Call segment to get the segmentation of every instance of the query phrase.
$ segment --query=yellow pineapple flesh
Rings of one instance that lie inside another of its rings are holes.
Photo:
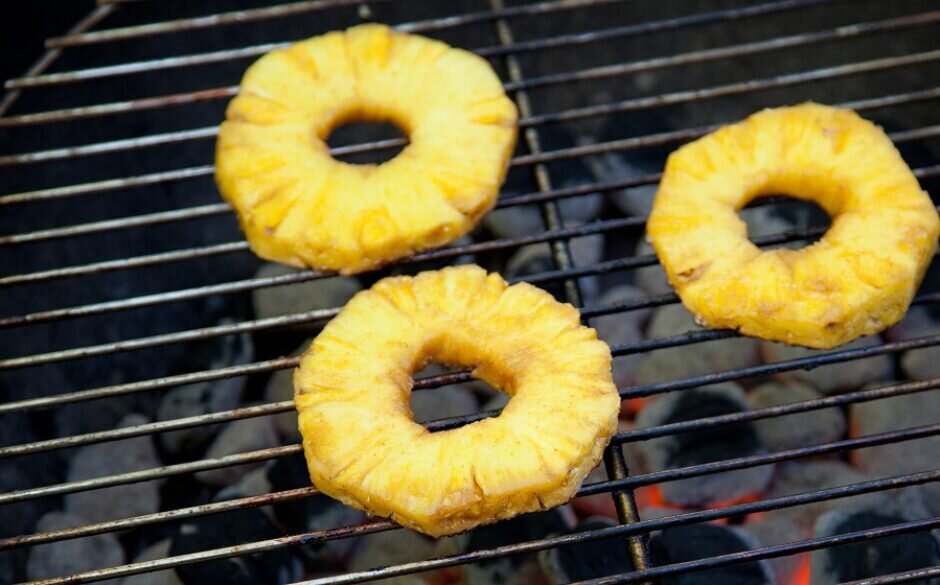
[[[935,252],[940,223],[936,209],[883,130],[850,111],[809,103],[803,105],[762,111],[737,124],[727,126],[677,150],[669,157],[647,226],[648,235],[684,305],[702,322],[711,327],[736,329],[745,334],[812,348],[830,348],[881,330],[897,322],[905,313]],[[778,249],[763,252],[747,239],[747,228],[736,212],[757,197],[778,194],[816,202],[832,216],[832,225],[821,240],[800,250]]]
[[[494,204],[515,144],[517,111],[489,64],[479,56],[421,36],[398,33],[383,25],[369,24],[323,35],[266,54],[247,70],[237,95],[229,104],[216,147],[216,180],[223,197],[233,205],[251,247],[259,256],[291,265],[351,273],[367,270],[425,249],[441,246],[467,233]],[[348,164],[331,158],[326,140],[334,128],[355,120],[390,121],[409,136],[409,145],[393,159],[380,165]]]
[[[580,324],[578,311],[530,284],[509,285],[499,276],[472,265],[404,277],[387,278],[355,296],[313,342],[294,374],[295,400],[310,477],[320,490],[352,506],[434,536],[451,534],[527,512],[559,505],[572,497],[589,471],[597,465],[604,447],[616,429],[620,400],[611,378],[611,354],[606,344],[596,338],[595,331]],[[501,415],[453,429],[432,433],[413,421],[408,403],[415,372],[431,361],[474,368],[473,375],[512,396]]]

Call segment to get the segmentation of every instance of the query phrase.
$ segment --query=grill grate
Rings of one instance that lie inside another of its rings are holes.
[[[657,264],[653,255],[630,255],[579,266],[568,247],[572,240],[593,234],[642,233],[645,216],[609,218],[583,225],[567,225],[560,204],[574,198],[655,184],[661,176],[653,172],[615,180],[587,180],[561,187],[552,183],[553,164],[613,153],[629,156],[657,147],[673,147],[740,117],[734,108],[670,131],[643,131],[593,143],[546,150],[541,137],[546,126],[560,123],[589,124],[633,113],[651,114],[725,98],[760,99],[767,105],[789,103],[779,92],[834,82],[841,90],[857,82],[869,93],[820,91],[817,99],[856,109],[878,121],[879,111],[929,106],[940,97],[940,87],[880,84],[878,74],[914,69],[922,80],[935,79],[940,50],[886,54],[834,64],[813,60],[812,48],[928,29],[936,34],[940,13],[924,3],[853,2],[861,16],[834,27],[675,52],[594,66],[586,55],[576,69],[543,71],[536,59],[559,48],[578,55],[604,42],[655,39],[662,35],[722,31],[759,20],[794,19],[823,10],[851,12],[844,0],[780,0],[699,11],[673,5],[675,13],[646,21],[580,32],[563,19],[611,6],[615,9],[638,0],[557,0],[509,5],[466,1],[467,11],[401,22],[397,29],[436,36],[461,31],[494,41],[475,51],[497,65],[521,112],[521,148],[511,165],[532,173],[532,191],[499,200],[498,209],[538,204],[545,225],[539,233],[454,246],[417,255],[401,264],[406,267],[428,261],[450,261],[466,254],[500,254],[532,243],[549,243],[555,267],[518,279],[540,285],[561,284],[565,300],[580,307],[585,319],[677,304],[679,299],[671,293],[613,303],[584,302],[578,279],[627,272]],[[611,494],[620,522],[615,526],[310,580],[303,583],[359,583],[614,537],[623,538],[636,571],[581,583],[634,583],[899,534],[940,529],[940,517],[906,521],[894,525],[653,567],[646,552],[646,536],[655,531],[938,481],[938,469],[644,520],[638,512],[634,490],[676,480],[938,436],[940,423],[630,476],[622,448],[627,444],[682,433],[938,390],[939,379],[888,384],[800,402],[618,432],[604,456],[608,480],[584,485],[578,495]],[[32,94],[149,76],[175,75],[203,66],[237,65],[291,41],[283,40],[103,65],[78,59],[76,68],[48,72],[67,52],[183,34],[205,35],[228,26],[259,26],[278,18],[315,15],[347,26],[392,1],[312,0],[149,22],[148,1],[98,0],[99,6],[67,35],[47,41],[48,52],[22,77],[8,81],[0,112],[0,132],[41,132],[54,143],[57,130],[92,119],[104,126],[112,116],[147,116],[224,103],[237,89],[230,85],[15,112]],[[120,322],[133,312],[331,277],[330,272],[302,271],[282,276],[215,281],[177,289],[39,309],[26,307],[0,318],[0,333],[10,349],[19,335],[93,317]],[[339,311],[331,308],[291,315],[188,328],[0,358],[0,370],[34,372],[72,362],[235,335],[325,322]],[[196,261],[249,254],[246,242],[238,238],[177,249],[47,267],[26,261],[24,270],[0,277],[0,289],[76,280],[75,286],[111,273],[156,267],[184,269]],[[36,167],[48,169],[127,154],[158,163],[168,146],[200,144],[215,138],[215,125],[88,142],[75,145],[0,154],[2,176]],[[69,245],[74,237],[116,237],[123,231],[230,217],[229,205],[215,202],[75,223],[70,218],[53,226],[0,235],[0,253],[30,255],[35,246]],[[266,374],[296,366],[298,358],[281,358],[43,395],[30,394],[0,404],[0,415],[11,416],[103,399],[138,395],[192,383]],[[45,211],[68,201],[94,203],[102,194],[157,186],[164,187],[212,176],[211,166],[169,156],[170,168],[49,187],[37,185],[0,195],[0,205],[15,217],[21,207]],[[691,377],[620,388],[623,399],[645,398],[715,383],[772,375],[940,345],[940,335],[927,335]],[[613,99],[593,99],[594,86],[689,66],[729,65],[751,58],[772,59],[789,51],[801,54],[797,72],[772,73],[743,80]],[[249,554],[395,530],[396,524],[382,520],[122,565],[46,580],[41,583],[86,583]],[[311,486],[0,539],[0,552],[311,497],[318,492]],[[93,444],[287,412],[294,408],[290,400],[0,447],[0,461]],[[0,506],[296,455],[302,448],[294,444],[90,479],[47,484],[0,494]],[[700,330],[612,346],[617,357],[737,337],[733,332]],[[913,128],[890,133],[896,144],[928,145],[940,135],[940,122],[935,115]],[[802,228],[752,239],[759,245],[771,246],[818,237],[823,229]],[[874,585],[940,577],[940,566],[854,582]],[[383,151],[402,146],[403,140],[392,139],[333,148],[334,156]],[[467,370],[416,379],[417,391],[471,380]],[[427,428],[442,431],[499,413],[489,411],[428,422]],[[543,96],[558,88],[578,98],[553,111],[543,111]],[[914,171],[925,187],[940,174],[940,165],[934,157]],[[529,39],[519,32],[544,20],[552,35]],[[940,292],[923,291],[914,305],[931,305],[940,301]],[[123,26],[98,28],[118,16]],[[334,27],[315,20],[316,34]]]

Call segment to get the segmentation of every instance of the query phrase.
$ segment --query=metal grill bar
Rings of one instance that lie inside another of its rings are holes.
[[[603,66],[504,83],[505,90],[511,91],[615,77],[669,67],[705,62],[791,48],[936,23],[940,18],[940,11],[930,11],[924,13],[876,21],[863,22],[812,33],[799,34],[761,41],[618,64]],[[228,86],[162,96],[57,110],[0,118],[0,127],[64,121],[149,109],[183,105],[196,102],[221,99],[234,96],[238,91],[238,86]]]
[[[0,277],[0,286],[5,286],[99,273],[115,270],[127,269],[199,258],[226,253],[245,251],[249,249],[247,242],[240,241],[121,259],[74,266],[30,273]],[[496,209],[541,202],[550,199],[559,199],[594,193],[604,193],[623,188],[654,184],[660,179],[661,175],[657,174],[609,182],[593,182],[543,193],[538,192],[501,200],[497,204]],[[615,260],[605,263],[596,264],[589,268],[595,272],[571,272],[570,276],[580,276],[610,272],[627,267],[621,265],[622,260]],[[940,174],[940,164],[912,170],[917,178],[929,178]],[[528,277],[529,282],[537,282],[562,278],[551,272]],[[940,90],[930,91],[940,97]],[[760,204],[763,200],[755,203]]]
[[[201,247],[107,261],[10,276],[0,278],[0,286],[6,286],[93,274],[98,274],[111,271],[149,266],[201,258],[230,253],[248,251],[249,247],[246,241],[238,241]]]
[[[127,177],[31,191],[0,196],[0,205],[5,205],[30,202],[67,197],[88,193],[106,192],[110,191],[202,177],[213,176],[214,166],[200,166],[142,175],[134,177]]]
[[[213,171],[211,166],[204,166],[135,177],[116,179],[80,185],[9,195],[0,198],[0,204],[18,203],[54,197],[71,196],[75,194],[153,184],[170,180],[179,180],[211,175]],[[707,127],[682,130],[602,143],[592,148],[578,147],[553,151],[555,156],[571,157],[597,153],[595,149],[605,152],[616,150],[625,150],[669,142],[697,138],[721,125],[712,125]],[[940,87],[928,90],[851,102],[841,105],[858,110],[936,98],[940,95]],[[335,156],[404,145],[404,141],[397,139],[331,149]],[[57,237],[57,233],[71,228],[56,228],[51,235],[35,236],[28,234],[18,234],[0,237],[0,243],[16,243],[20,241],[31,241],[45,237]],[[898,133],[891,136],[898,141],[936,136],[938,129],[934,126],[912,133]],[[498,206],[518,205],[533,202],[521,198],[499,201]],[[525,164],[531,162],[524,157],[518,157],[514,164]],[[554,193],[550,190],[540,194]]]
[[[280,42],[211,53],[198,54],[104,67],[13,79],[5,83],[6,89],[22,89],[44,85],[67,83],[84,80],[185,66],[196,65],[261,55],[275,49],[287,46],[291,42]],[[591,43],[617,37],[625,37],[679,29],[694,26],[735,20],[835,2],[842,0],[778,0],[741,9],[722,10],[672,19],[643,23],[593,33],[584,33],[568,39],[562,44],[556,43],[550,48]],[[431,20],[393,26],[405,32],[425,32],[446,28],[443,22]],[[505,47],[497,46],[480,49],[479,53],[487,56],[515,52],[515,44]],[[491,15],[489,19],[512,16],[488,11],[482,14]],[[455,16],[443,20],[453,23]],[[531,51],[538,48],[527,47],[521,50]],[[593,0],[594,4],[611,0]],[[471,19],[479,19],[480,15],[473,15]]]
[[[940,59],[940,50],[872,60],[747,81],[701,89],[675,92],[649,97],[630,99],[615,103],[569,109],[563,112],[540,115],[524,121],[520,121],[520,125],[540,124],[588,118],[598,116],[692,102],[700,100],[754,92],[846,76],[925,63]],[[520,161],[515,164],[527,164]]]
[[[940,49],[926,52],[871,60],[843,65],[689,91],[680,91],[650,97],[636,98],[608,104],[569,109],[565,111],[535,116],[523,112],[523,118],[519,122],[520,127],[526,127],[677,104],[712,98],[753,92],[874,71],[896,68],[940,60]],[[169,144],[215,137],[218,131],[216,126],[111,141],[11,155],[0,156],[0,166],[30,164]],[[581,155],[602,152],[613,143],[602,143],[578,149],[568,149],[546,153],[533,153],[515,158],[511,163],[515,166],[533,164]],[[368,152],[401,146],[406,143],[402,138],[333,149],[336,156],[358,152]]]
[[[114,65],[45,75],[29,75],[7,81],[5,85],[7,89],[45,86],[113,76],[155,71],[164,69],[207,64],[259,56],[272,50],[289,45],[291,41],[285,41],[232,49]],[[406,32],[431,32],[499,18],[510,18],[548,13],[556,11],[623,1],[625,0],[550,0],[545,2],[507,8],[501,12],[485,11],[408,23],[393,25],[396,29]]]
[[[89,536],[126,530],[166,522],[178,521],[208,515],[252,507],[259,507],[313,496],[321,492],[312,487],[307,487],[261,495],[245,497],[167,511],[110,521],[84,525],[77,527],[32,534],[0,540],[0,551]]]
[[[361,4],[361,0],[307,0],[259,8],[215,14],[213,15],[133,26],[72,34],[48,39],[45,44],[49,48],[60,48],[124,40],[141,37],[235,24],[241,24],[261,20],[279,18],[344,6],[352,6]],[[370,2],[383,2],[389,0],[370,0]]]
[[[13,245],[168,222],[193,219],[226,213],[232,210],[228,203],[216,203],[165,212],[160,212],[5,236],[0,236],[0,245]],[[549,153],[542,153],[541,158],[552,156],[559,158],[568,158],[630,149],[677,140],[686,140],[706,134],[721,125],[683,130],[553,151]],[[579,191],[549,189],[500,201],[496,207],[501,208],[559,199],[580,194],[622,188],[625,184],[619,183],[615,186],[595,183],[579,187]],[[133,259],[90,264],[87,269],[77,268],[56,269],[33,275],[16,275],[0,278],[0,285],[99,271],[122,267]],[[146,265],[175,259],[178,254],[187,259],[191,254],[196,256],[235,251],[238,243],[233,242],[190,251],[172,252],[143,257],[139,262]],[[895,143],[938,137],[940,133],[940,124],[916,129],[889,134]],[[658,182],[659,174],[641,178],[643,183],[632,181],[629,186]],[[515,159],[515,163],[523,164],[529,162],[533,155],[523,155]],[[923,176],[930,176],[929,169],[914,169]],[[0,327],[12,324],[0,319]],[[343,147],[343,152],[348,154],[353,147]],[[207,249],[212,250],[206,254],[198,253]],[[242,249],[247,249],[247,244],[241,242]]]
[[[327,272],[306,270],[281,276],[249,279],[149,295],[70,308],[56,311],[57,317],[51,315],[51,311],[23,317],[11,317],[0,319],[0,328],[67,316],[90,315],[113,310],[142,307],[172,301],[188,300],[214,294],[237,292],[281,284],[288,284],[335,275]],[[635,217],[602,221],[577,227],[560,229],[531,235],[441,249],[417,254],[411,257],[412,262],[455,257],[466,254],[472,254],[567,238],[574,238],[637,225],[638,221]],[[0,359],[0,370],[6,363]]]
[[[577,497],[609,492],[625,487],[637,488],[665,482],[809,457],[900,442],[920,439],[940,434],[940,423],[896,431],[876,434],[807,447],[737,458],[719,462],[697,465],[634,476],[613,481],[607,481],[584,485],[578,492]],[[319,493],[314,487],[309,487],[213,503],[100,523],[0,540],[0,550],[4,550],[122,530],[147,525],[224,512],[248,506],[268,505],[288,500],[310,497]]]
[[[732,553],[694,561],[683,562],[610,577],[580,581],[571,585],[611,585],[627,583],[635,583],[641,580],[685,573],[796,554],[841,545],[915,532],[931,530],[940,526],[940,516],[927,519],[900,523],[885,527],[867,530],[855,531],[837,535],[812,539],[798,542],[754,549],[738,553]],[[319,581],[315,580],[307,582],[311,584]]]
[[[940,387],[940,378],[924,382],[913,382],[848,393],[822,398],[730,414],[707,417],[661,426],[619,432],[611,439],[613,445],[646,440],[659,437],[782,416],[934,390]],[[38,498],[160,478],[192,471],[188,463],[124,474],[29,489],[0,495],[0,505]],[[198,463],[215,468],[241,464],[259,457],[263,459],[300,452],[300,445],[291,445],[283,448],[298,450],[274,451],[267,449],[214,459],[205,459]],[[699,474],[680,468],[657,473],[631,477],[616,478],[604,484],[616,489],[641,487],[645,477],[653,477],[652,483],[688,477],[685,473]],[[495,410],[437,420],[426,424],[430,430],[447,430],[497,415],[499,411]],[[118,438],[94,432],[96,442],[149,434],[155,431],[140,424]],[[726,465],[736,466],[728,460],[688,468],[709,473],[729,470]],[[75,436],[55,441],[70,444],[43,445],[43,451],[80,444]],[[289,402],[268,404],[273,413],[289,410],[293,405]],[[920,433],[932,433],[933,424],[908,430],[896,433],[910,432],[920,438]],[[757,466],[761,460],[753,457],[771,457],[766,462],[771,462],[780,454],[770,453],[744,459]],[[31,450],[33,444],[4,448],[3,456],[7,456],[7,449]],[[817,446],[794,450],[794,452],[813,454]],[[208,419],[236,411],[226,411],[202,416]],[[595,489],[585,485],[583,495],[592,495]],[[678,474],[675,478],[661,473]],[[620,389],[621,396],[628,389]]]
[[[174,301],[185,300],[218,292],[236,292],[265,286],[298,282],[332,275],[334,274],[315,271],[306,271],[264,279],[252,279],[141,296],[132,298],[44,311],[25,315],[0,318],[0,328],[18,326],[134,308]],[[587,230],[571,236],[562,235],[568,230],[557,230],[540,234],[549,237],[538,241],[550,241],[563,237],[576,237],[593,233],[599,233],[627,227],[643,227],[646,217],[634,217],[620,220],[612,220],[587,225],[575,229]],[[756,244],[777,244],[793,239],[799,239],[821,235],[825,230],[797,230],[777,235],[754,238]],[[482,251],[482,245],[492,250],[492,244],[499,243],[502,247],[520,245],[518,241],[527,237],[442,249],[439,253],[446,253],[445,257]],[[176,211],[139,216],[142,225],[178,219]],[[905,133],[911,136],[920,136],[928,132],[934,135],[940,134],[940,126]],[[94,224],[84,224],[71,229],[77,231],[83,228],[90,229],[105,224],[109,225],[120,224],[121,219]],[[211,204],[198,209],[208,215],[216,212],[219,206],[226,208],[225,204]],[[634,263],[643,262],[655,263],[655,257],[650,256],[637,256],[627,260]],[[428,252],[414,257],[407,262],[427,259]],[[270,281],[263,285],[259,280]],[[232,251],[226,246],[222,251]]]
[[[47,199],[72,196],[92,192],[105,191],[156,184],[164,182],[211,176],[213,172],[213,166],[202,166],[157,173],[81,184],[0,196],[0,205],[30,202]],[[940,87],[931,89],[847,102],[838,105],[845,108],[863,110],[911,103],[940,97]],[[708,131],[711,126],[706,128],[698,128],[681,131],[651,135],[645,137],[649,142],[637,143],[633,146],[621,145],[625,149],[654,144],[658,144],[662,141],[692,139]],[[611,182],[613,183],[593,183],[594,190],[613,189],[630,186],[637,186],[644,183]],[[535,199],[527,200],[521,197],[501,201],[496,204],[502,206],[535,202]],[[568,189],[555,190],[559,197],[588,193],[593,191],[572,192]],[[641,179],[653,182],[658,181],[658,174],[655,179],[649,177]],[[676,138],[665,138],[675,133]],[[528,197],[539,197],[538,192]]]
[[[326,584],[350,584],[420,572],[527,552],[534,552],[560,546],[634,534],[647,534],[656,530],[783,508],[814,502],[926,483],[940,479],[940,471],[895,477],[805,493],[723,508],[679,514],[660,519],[643,521],[630,525],[623,525],[498,547],[491,549],[380,568],[310,581],[305,581],[303,585]],[[918,523],[904,523],[907,532],[921,530],[925,527]],[[920,522],[929,522],[928,527],[940,526],[940,517]],[[893,526],[883,530],[890,531]]]
[[[98,6],[72,28],[69,33],[81,33],[92,28],[113,12],[114,6]],[[27,77],[38,76],[50,67],[63,52],[58,49],[46,51],[34,64],[30,66],[26,74]],[[14,88],[6,88],[12,90],[0,99],[0,116],[3,116],[20,96],[22,92]]]
[[[0,505],[10,504],[43,497],[54,496],[164,478],[176,475],[192,474],[203,471],[268,460],[278,457],[302,452],[300,445],[288,445],[211,459],[205,459],[184,463],[164,466],[156,468],[52,485],[0,494]]]
[[[361,0],[319,0],[312,2],[297,2],[276,6],[138,26],[69,35],[48,40],[47,46],[59,47],[92,44],[195,29],[288,16],[337,6],[362,4]],[[510,18],[542,14],[616,2],[622,2],[626,0],[554,0],[537,4],[517,6],[494,11],[474,13],[441,18],[410,24],[401,25],[401,29],[406,31],[419,30],[425,32],[450,28],[492,20],[496,18]],[[332,4],[332,6],[317,6],[321,4]],[[382,3],[389,0],[376,0]]]
[[[648,533],[670,527],[709,521],[874,492],[900,488],[940,480],[940,471],[932,471],[876,480],[716,509],[680,514],[665,518],[531,541],[485,550],[353,573],[305,583],[355,583],[424,571],[566,545],[614,537]],[[96,570],[37,582],[47,585],[63,583],[84,583],[175,567],[183,565],[257,553],[289,546],[302,545],[389,529],[395,526],[386,521],[321,531],[220,548],[161,559]],[[932,520],[940,526],[940,519]]]
[[[841,584],[842,585],[884,585],[906,583],[929,579],[935,577],[940,576],[940,567],[929,568],[913,570],[895,574],[859,580]]]
[[[183,331],[115,342],[0,360],[0,370],[24,367],[140,349],[173,343],[199,340],[221,335],[240,333],[311,322],[335,316],[338,310],[334,308],[278,317]],[[620,228],[635,224],[627,220],[610,220],[576,228],[542,233],[558,237],[559,232],[578,231],[573,237],[603,232],[605,227],[610,229],[610,224],[620,224]],[[798,230],[789,235],[754,238],[756,244],[771,244],[809,237],[822,230]],[[625,268],[634,268],[655,264],[656,258],[652,255],[629,258],[618,261]],[[307,271],[273,278],[280,284],[298,282],[307,279]],[[567,272],[575,272],[577,276],[582,269],[573,268],[568,271],[557,271],[563,279],[572,275]],[[727,334],[723,332],[701,332],[716,339]],[[915,298],[914,302],[934,302],[934,297]],[[241,286],[261,279],[252,279],[230,283]],[[133,300],[149,303],[153,298],[137,297]],[[478,244],[505,244],[506,240]],[[189,291],[177,291],[188,294],[198,289],[189,289]],[[162,293],[157,296],[162,299],[170,293]],[[453,256],[434,254],[435,258]],[[643,352],[649,348],[635,349]],[[686,343],[694,342],[688,337]]]
[[[655,521],[638,522],[628,491],[644,485],[939,435],[940,423],[801,448],[628,477],[620,448],[625,443],[678,433],[939,389],[940,379],[894,385],[764,409],[618,433],[604,457],[611,480],[583,486],[578,495],[612,494],[621,518],[631,525],[571,536],[571,540],[542,539],[489,550],[310,581],[314,583],[342,583],[384,578],[611,536],[634,539],[656,529],[939,480],[940,471],[925,472],[705,512],[693,512]],[[550,212],[559,199],[657,182],[660,175],[560,189],[538,179],[547,162],[693,139],[715,127],[697,128],[542,153],[535,133],[540,125],[750,92],[940,60],[940,51],[930,51],[646,98],[640,98],[525,117],[522,121],[532,153],[513,160],[514,165],[533,165],[540,190],[499,203],[500,207],[538,203]],[[687,54],[637,61],[525,79],[512,54],[584,44],[623,35],[643,34],[643,26],[681,27],[685,19],[715,17],[694,24],[740,19],[740,11],[721,11],[515,44],[503,16],[508,11],[496,0],[492,10],[474,14],[477,22],[494,21],[502,44],[480,51],[491,56],[509,56],[506,62],[518,68],[505,87],[515,91],[738,56],[938,22],[940,10]],[[397,528],[388,521],[303,534],[51,579],[45,583],[86,582]],[[314,487],[228,501],[1,540],[0,550],[128,529],[311,496]],[[624,398],[648,396],[746,376],[766,375],[940,344],[940,334],[858,350],[839,350],[793,360],[619,390]],[[186,418],[0,448],[0,458],[31,454],[288,411],[293,403],[286,401]],[[0,368],[22,367],[279,326],[327,319],[336,309],[137,339],[0,361]],[[284,280],[253,279],[3,318],[0,326],[12,327],[200,297],[322,278],[332,275],[306,271]],[[300,453],[299,444],[273,449],[1,494],[0,504],[180,475]],[[296,365],[296,357],[92,389],[0,405],[1,414],[170,387],[179,384],[267,372]],[[246,242],[227,243],[0,277],[0,287],[173,262],[247,250]],[[844,541],[819,539],[643,570],[641,547],[633,547],[640,571],[587,582],[592,583],[634,582],[831,546]],[[0,237],[0,245],[34,242],[121,229],[124,219],[144,225],[219,215],[230,211],[225,204],[215,204]],[[210,166],[0,196],[0,205],[43,200],[211,175]],[[564,252],[558,269],[524,277],[527,282],[562,281],[655,264],[653,255],[618,259],[577,267],[567,265]],[[130,101],[22,115],[0,125],[35,124],[131,111]],[[682,334],[612,347],[618,356],[733,337],[728,331],[694,331]],[[554,243],[563,252],[567,238],[619,229],[643,228],[644,218],[631,217],[616,226],[603,222],[574,233],[552,224],[537,240]],[[673,293],[583,308],[584,318],[676,303]],[[142,110],[225,97],[233,87],[139,99]],[[940,97],[940,87],[856,101],[843,107],[872,108]],[[437,251],[412,260],[443,259],[470,252],[507,249],[530,241],[515,239]],[[833,538],[864,539],[940,526],[940,518],[932,518]],[[932,139],[940,133],[940,124],[897,132],[891,136],[897,142]],[[796,230],[756,239],[759,246],[809,238],[825,230]],[[499,413],[492,411],[434,421],[427,426],[433,430],[445,430]],[[471,379],[468,371],[416,380],[415,390]],[[116,142],[75,146],[83,156],[138,148]],[[867,583],[908,582],[940,570],[935,568],[861,581]],[[770,3],[746,9],[765,7],[822,5],[836,0]],[[613,0],[563,0],[532,5],[591,5]],[[352,146],[361,153],[399,145],[401,141]],[[914,170],[918,178],[940,176],[940,164]],[[442,28],[472,21],[463,15],[435,21]],[[917,304],[940,302],[940,293],[918,295]],[[176,141],[171,134],[143,137],[170,145]],[[53,149],[50,161],[71,159],[60,149]]]
[[[208,216],[218,215],[230,211],[231,207],[226,203],[213,203],[199,206],[128,217],[124,217],[88,223],[49,229],[26,233],[7,236],[0,236],[0,245],[12,245],[71,237],[109,231],[147,226],[170,222],[196,219]]]
[[[113,429],[109,430],[0,448],[0,457],[10,457],[38,453],[56,449],[69,448],[91,444],[183,429],[204,426],[237,420],[287,412],[294,408],[292,400],[239,408],[225,411]]]
[[[223,379],[269,372],[294,367],[298,364],[300,358],[280,358],[273,360],[263,361],[244,365],[208,370],[142,381],[102,387],[98,388],[4,403],[0,403],[0,414],[46,408],[72,403],[112,397],[175,386]]]

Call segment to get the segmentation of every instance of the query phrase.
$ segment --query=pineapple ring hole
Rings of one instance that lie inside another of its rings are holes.
[[[476,414],[484,410],[490,410],[501,407],[504,401],[496,402],[497,399],[506,394],[479,378],[474,377],[472,381],[447,384],[437,387],[410,391],[408,402],[412,420],[418,423],[425,423],[439,419]],[[449,366],[439,361],[433,360],[411,376],[413,380],[460,372],[464,369],[459,366]]]
[[[330,131],[326,139],[326,143],[331,149],[382,141],[397,139],[405,139],[406,144],[353,153],[338,156],[337,160],[351,164],[363,165],[380,164],[393,160],[407,145],[408,133],[392,121],[384,120],[360,120],[352,119],[341,122]]]
[[[822,239],[832,222],[832,216],[821,206],[811,199],[781,194],[781,195],[762,196],[753,200],[743,209],[738,212],[739,217],[747,224],[748,238],[752,243],[765,242],[767,238],[782,236],[790,230],[811,231],[807,236],[796,239],[789,238],[785,241],[777,241],[761,246],[765,250],[783,248],[798,250],[808,247]],[[772,199],[758,206],[753,204],[760,199]]]

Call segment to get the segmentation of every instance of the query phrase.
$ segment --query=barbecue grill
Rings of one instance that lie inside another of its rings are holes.
[[[246,378],[249,395],[270,373],[297,365],[284,347],[245,363],[171,369],[198,346],[249,333],[272,341],[284,332],[325,323],[340,307],[255,319],[244,306],[250,292],[331,278],[332,274],[310,271],[251,278],[256,262],[234,226],[233,214],[211,186],[211,148],[225,103],[236,91],[239,74],[253,58],[300,38],[374,19],[473,49],[496,66],[520,110],[520,145],[511,170],[528,186],[501,198],[498,209],[538,206],[544,225],[538,233],[476,240],[425,253],[363,278],[365,285],[385,274],[466,257],[498,261],[524,245],[548,243],[553,267],[515,278],[546,287],[581,309],[586,324],[601,316],[630,314],[679,303],[669,291],[604,304],[581,289],[593,277],[602,290],[657,261],[655,257],[610,245],[601,261],[580,264],[570,250],[575,240],[599,233],[615,239],[641,237],[645,217],[611,213],[582,225],[568,220],[561,203],[656,184],[662,153],[761,107],[813,99],[855,109],[887,128],[926,190],[936,187],[940,50],[936,49],[940,12],[930,1],[774,0],[760,3],[626,0],[462,1],[452,3],[326,0],[288,2],[199,3],[98,0],[98,6],[66,35],[46,40],[47,52],[21,77],[9,80],[0,106],[1,252],[2,424],[32,418],[28,442],[1,434],[0,460],[27,468],[62,465],[75,448],[290,412],[291,401],[263,402],[173,419],[96,429],[96,413],[133,400],[152,406],[165,393],[181,385]],[[644,519],[637,491],[682,479],[834,455],[846,458],[859,449],[940,436],[940,413],[934,423],[648,472],[630,470],[624,449],[646,440],[938,391],[940,379],[899,379],[797,402],[643,427],[624,426],[604,455],[605,480],[585,483],[578,496],[609,495],[615,506],[617,524],[336,574],[304,574],[293,581],[308,583],[361,583],[612,539],[622,544],[632,567],[580,583],[650,583],[721,568],[940,528],[940,517],[912,517],[892,524],[664,564],[651,557],[648,538],[656,531],[754,515],[937,482],[940,468],[887,476],[790,495],[759,497]],[[26,554],[35,547],[107,533],[130,539],[145,529],[169,534],[181,522],[312,498],[316,489],[303,487],[209,501],[178,499],[154,512],[47,530],[24,529],[0,539],[0,551]],[[192,482],[195,473],[298,456],[300,444],[287,444],[214,457],[168,458],[165,465],[85,479],[28,471],[29,481],[0,493],[0,513],[34,501],[53,509],[61,496],[156,480]],[[372,520],[107,566],[36,582],[87,583],[353,538],[402,529],[388,520]],[[722,382],[751,380],[938,346],[940,333],[879,339],[878,343],[620,388],[623,399],[647,399]],[[639,355],[733,338],[734,332],[695,329],[678,335],[614,345],[614,356]],[[564,183],[566,166],[611,153],[649,171]],[[406,144],[398,137],[336,145],[334,156],[376,156]],[[826,226],[805,225],[751,239],[764,247],[818,239]],[[856,584],[925,582],[940,577],[940,565],[852,581]],[[417,378],[416,391],[470,381],[467,370]],[[554,126],[602,139],[555,147],[545,137]],[[430,430],[448,429],[499,413],[487,410],[428,422]],[[926,308],[940,300],[932,274],[913,303]],[[65,409],[71,409],[74,431],[62,432]],[[754,205],[786,205],[773,197]]]

